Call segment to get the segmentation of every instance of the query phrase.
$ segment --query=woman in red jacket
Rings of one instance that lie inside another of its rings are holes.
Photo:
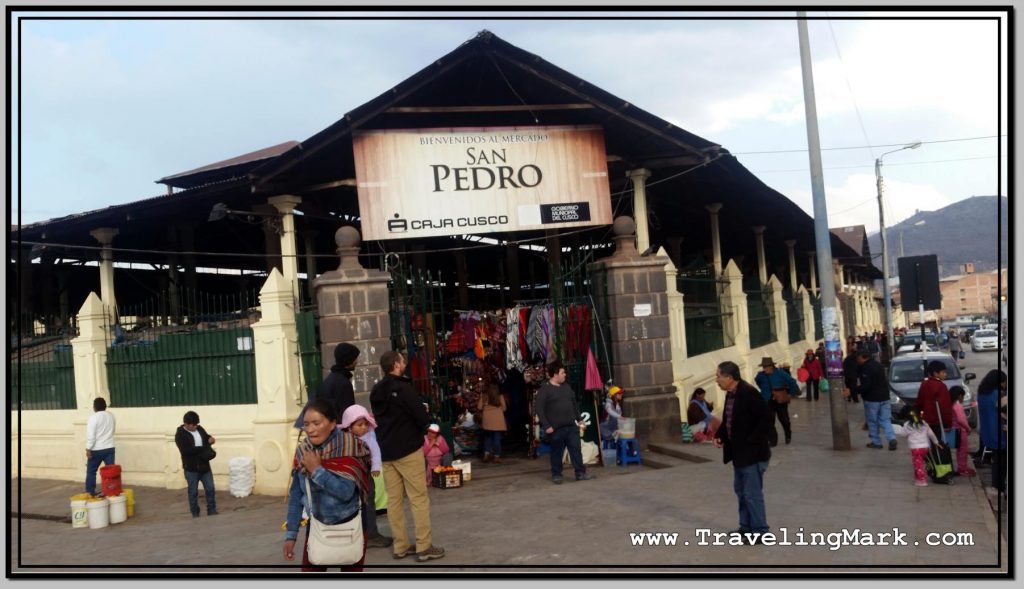
[[[944,382],[947,376],[945,363],[934,359],[926,365],[927,376],[922,382],[913,407],[921,412],[923,420],[930,425],[940,441],[944,439],[944,429],[949,429],[953,427],[952,401],[947,387]]]
[[[819,381],[823,378],[823,373],[820,361],[816,356],[814,350],[808,349],[801,367],[807,371],[808,375],[806,387],[806,393],[807,401],[811,401],[813,392],[813,400],[819,400]]]

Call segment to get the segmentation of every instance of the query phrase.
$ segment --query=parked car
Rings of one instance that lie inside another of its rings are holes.
[[[946,366],[946,378],[943,382],[947,387],[962,386],[966,392],[962,405],[972,428],[977,428],[977,403],[968,385],[970,381],[976,379],[975,372],[963,374],[948,353],[931,351],[925,353],[923,363],[920,355],[907,355],[894,357],[889,368],[890,401],[892,406],[892,416],[894,420],[905,404],[912,404],[916,400],[921,383],[924,379],[924,364],[937,359]],[[948,428],[951,424],[943,424]]]
[[[993,330],[977,330],[971,339],[971,347],[972,351],[976,352],[984,350],[997,350],[999,345],[999,337],[997,332]]]
[[[945,346],[947,342],[944,334],[925,333],[925,341],[931,349],[937,350]],[[918,330],[917,332],[909,332],[900,337],[896,338],[898,348],[908,345],[913,346],[921,342],[921,335]]]
[[[920,355],[921,349],[919,346],[920,339],[917,343],[906,343],[902,344],[897,348],[896,353],[897,356],[913,353]],[[938,351],[936,348],[926,343],[925,346],[925,352],[934,351]]]

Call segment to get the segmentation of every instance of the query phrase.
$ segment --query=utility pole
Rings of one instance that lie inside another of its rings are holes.
[[[800,11],[797,20],[802,71],[813,201],[818,270],[820,281],[821,315],[825,342],[827,377],[834,450],[850,450],[851,446],[845,398],[841,394],[843,387],[842,347],[839,337],[839,327],[832,267],[832,260],[817,121],[812,68],[805,12]]]

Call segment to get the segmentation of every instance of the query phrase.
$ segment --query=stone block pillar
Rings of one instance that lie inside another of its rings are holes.
[[[301,393],[303,389],[301,363],[298,353],[298,334],[296,326],[292,286],[275,267],[260,292],[261,320],[253,325],[257,396],[257,415],[253,422],[253,446],[255,450],[256,475],[254,493],[277,495],[286,494],[296,434],[293,423],[303,404]]]
[[[346,226],[339,229],[334,236],[341,263],[337,269],[322,274],[314,283],[319,314],[322,366],[326,372],[334,363],[333,349],[340,343],[347,342],[359,348],[360,354],[354,371],[353,380],[356,402],[369,408],[368,396],[370,391],[383,375],[378,361],[384,352],[392,349],[390,328],[388,284],[390,273],[364,269],[357,260],[362,236],[355,228]]]
[[[281,231],[280,238],[281,260],[281,270],[284,277],[291,285],[295,306],[300,301],[298,275],[298,258],[295,233],[295,224],[293,211],[297,205],[301,203],[301,198],[293,195],[282,195],[269,198],[268,203],[274,207],[281,216]]]
[[[114,238],[120,231],[115,228],[98,228],[90,231],[90,235],[102,245],[100,267],[100,297],[103,304],[107,307],[111,325],[115,322],[117,316],[114,283],[113,253],[110,246]]]
[[[624,410],[626,415],[637,419],[636,429],[641,445],[654,441],[670,442],[678,440],[680,423],[679,403],[673,383],[672,348],[664,257],[640,257],[634,244],[634,223],[630,217],[618,217],[613,226],[616,254],[595,264],[594,272],[605,272],[607,288],[606,298],[610,325],[609,344],[612,350],[614,383],[625,389]]]

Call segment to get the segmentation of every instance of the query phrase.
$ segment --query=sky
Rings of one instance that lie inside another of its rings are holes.
[[[498,20],[479,13],[453,20],[437,19],[442,13],[388,13],[389,20],[353,20],[355,12],[332,13],[345,20],[241,20],[246,13],[228,13],[230,20],[22,20],[14,33],[15,108],[21,107],[21,129],[15,120],[11,147],[14,194],[20,186],[21,202],[12,201],[12,223],[29,223],[165,194],[157,179],[290,140],[303,141],[452,50],[484,29],[643,109],[731,151],[753,174],[813,215],[813,206],[796,12],[686,12],[602,14],[607,20],[587,19],[594,13],[574,12],[549,20]],[[921,210],[933,210],[975,195],[1006,194],[1006,31],[992,13],[811,12],[808,26],[829,226],[866,225],[870,233],[879,230],[874,161],[884,153],[921,140],[921,148],[884,155],[885,221],[889,227]],[[937,14],[955,18],[940,20],[925,18]]]

